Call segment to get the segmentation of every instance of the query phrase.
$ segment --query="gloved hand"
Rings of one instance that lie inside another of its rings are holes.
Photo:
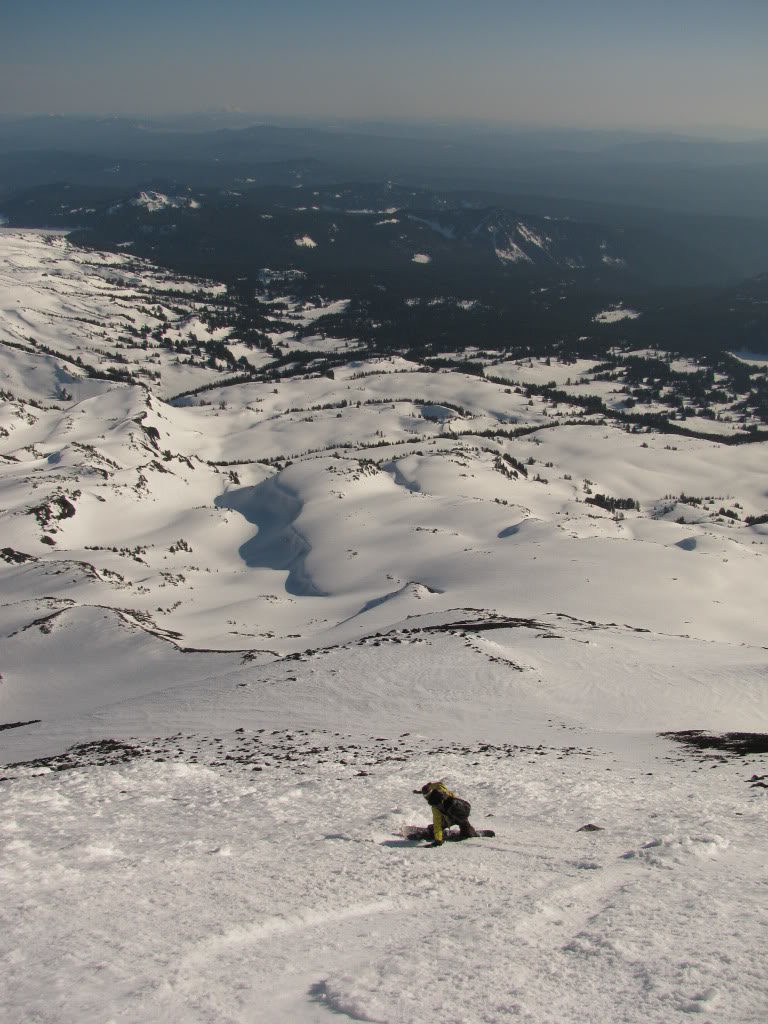
[[[443,840],[437,841],[439,840],[434,840],[426,845],[428,846],[426,847],[433,847],[442,846],[443,844]]]

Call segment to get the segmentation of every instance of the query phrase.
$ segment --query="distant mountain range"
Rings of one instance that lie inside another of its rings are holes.
[[[245,117],[241,115],[211,115],[151,121],[126,118],[46,117],[0,120],[0,186],[55,180],[28,176],[68,157],[82,180],[96,185],[119,164],[123,172],[165,164],[165,171],[212,184],[238,168],[258,178],[273,165],[266,183],[280,183],[279,168],[286,164],[312,166],[312,183],[345,180],[404,180],[434,188],[481,188],[505,193],[654,208],[705,215],[768,216],[768,200],[764,187],[768,165],[768,139],[733,142],[648,133],[515,130],[503,125],[450,125],[371,123],[327,123]]]

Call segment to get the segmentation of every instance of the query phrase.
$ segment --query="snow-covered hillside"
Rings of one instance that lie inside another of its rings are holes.
[[[659,733],[674,730],[768,733],[766,442],[727,444],[739,425],[729,412],[684,434],[659,433],[589,411],[584,396],[618,407],[623,399],[595,365],[486,358],[486,376],[435,370],[399,356],[371,358],[324,333],[321,318],[344,315],[346,304],[266,299],[264,348],[257,348],[228,321],[224,291],[210,282],[176,279],[130,256],[76,250],[62,237],[0,231],[0,637],[1,876],[14,896],[0,910],[3,1020],[323,1021],[332,1018],[410,1023],[431,1014],[455,1021],[676,1021],[693,1012],[727,1024],[765,1020],[768,992],[760,957],[765,944],[765,754],[692,753]],[[430,811],[413,789],[443,776],[491,820],[498,837],[423,851],[397,834]],[[293,350],[337,356],[333,371],[297,373]],[[551,382],[571,397],[554,401],[538,387]]]

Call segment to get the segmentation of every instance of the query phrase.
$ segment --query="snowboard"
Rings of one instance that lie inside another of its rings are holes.
[[[431,830],[426,826],[409,825],[402,828],[400,833],[403,838],[414,841],[433,841],[433,836]],[[444,829],[443,834],[444,841],[462,841],[459,829]],[[484,838],[495,837],[496,833],[490,829],[477,829],[478,837]]]

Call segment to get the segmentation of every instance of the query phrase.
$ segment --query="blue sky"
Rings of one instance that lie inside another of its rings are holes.
[[[323,0],[279,3],[185,0],[114,2],[32,0],[26,5],[6,3],[0,15],[0,113],[118,113],[150,115],[225,107],[273,115],[431,119],[480,118],[513,123],[597,127],[721,128],[768,134],[768,0],[530,0],[477,0],[460,4],[451,0],[392,0],[382,3]]]

